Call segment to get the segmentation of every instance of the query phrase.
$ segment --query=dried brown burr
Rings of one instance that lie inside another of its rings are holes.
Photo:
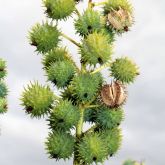
[[[121,7],[120,9],[116,11],[116,10],[110,12],[107,17],[107,22],[108,26],[110,26],[118,31],[122,30],[127,31],[128,31],[128,27],[130,27],[131,26],[133,22],[133,18],[130,14],[130,13],[125,10],[124,11]]]
[[[103,86],[101,90],[101,95],[100,93],[102,103],[108,105],[106,106],[112,107],[112,108],[121,106],[126,100],[127,96],[127,93],[125,87],[122,83],[118,81],[115,81],[110,84],[107,84]]]

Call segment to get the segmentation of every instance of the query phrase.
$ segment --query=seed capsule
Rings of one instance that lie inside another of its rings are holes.
[[[102,87],[101,94],[101,98],[103,103],[110,107],[118,107],[124,103],[127,97],[126,90],[125,92],[125,88],[119,81],[115,81],[115,82],[110,83],[112,84],[107,84]]]
[[[126,31],[130,30],[128,28],[132,25],[133,21],[133,18],[130,13],[125,10],[124,11],[121,7],[118,11],[115,10],[109,13],[107,17],[107,23],[108,25],[113,27],[115,30],[119,31],[123,30]]]

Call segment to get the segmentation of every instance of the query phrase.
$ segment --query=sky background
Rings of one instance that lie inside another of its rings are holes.
[[[123,131],[123,142],[120,150],[116,156],[105,162],[105,165],[120,165],[125,159],[130,158],[138,160],[145,160],[145,165],[165,165],[165,88],[163,84],[165,84],[165,58],[164,54],[165,50],[165,0],[131,0],[135,9],[135,24],[131,31],[121,37],[117,38],[114,57],[127,55],[137,63],[140,69],[140,75],[134,84],[130,85],[128,89],[129,93],[128,101],[125,107],[125,119],[121,126]],[[32,119],[26,115],[21,106],[19,99],[24,87],[32,80],[39,80],[40,83],[45,84],[46,78],[42,69],[41,60],[41,56],[34,53],[35,49],[28,44],[28,32],[35,23],[40,22],[45,18],[41,0],[0,0],[0,56],[7,61],[8,69],[8,75],[6,81],[10,90],[8,98],[9,110],[5,115],[0,115],[0,165],[72,165],[72,160],[66,162],[62,161],[58,162],[49,159],[44,148],[44,142],[48,132],[48,128],[44,119]],[[61,24],[65,33],[79,41],[78,37],[74,35],[71,18],[67,23]],[[78,61],[77,51],[75,46],[64,40],[64,44],[69,46],[69,50],[73,54],[75,61]],[[82,10],[86,5],[81,3],[78,9]]]

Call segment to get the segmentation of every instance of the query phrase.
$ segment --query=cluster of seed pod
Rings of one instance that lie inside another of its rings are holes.
[[[4,79],[6,76],[7,71],[6,70],[6,62],[2,59],[0,57],[0,113],[6,113],[7,109],[7,101],[6,96],[7,98],[8,91],[7,87],[4,81]]]
[[[118,58],[112,61],[113,47],[115,36],[127,31],[131,26],[133,22],[132,8],[130,4],[127,0],[109,0],[102,4],[102,11],[95,10],[97,4],[89,0],[87,9],[81,14],[76,8],[76,4],[82,2],[78,0],[42,0],[45,7],[45,12],[48,18],[46,22],[36,24],[30,32],[30,44],[36,47],[36,51],[42,54],[42,61],[48,80],[61,91],[60,96],[58,96],[52,91],[50,87],[41,85],[37,82],[31,83],[23,92],[21,100],[27,114],[33,117],[39,118],[43,116],[47,115],[50,129],[50,132],[46,142],[46,149],[50,157],[57,160],[62,159],[70,159],[74,154],[74,165],[104,162],[109,156],[113,156],[118,150],[121,144],[121,131],[119,126],[123,118],[124,113],[122,107],[127,97],[126,85],[134,81],[138,73],[138,68],[131,60],[126,57]],[[74,24],[76,32],[82,39],[81,44],[75,41],[59,30],[58,22],[74,15]],[[81,58],[81,70],[75,62],[66,47],[63,47],[59,44],[63,37],[70,41],[78,47]],[[109,78],[113,80],[111,84],[107,84],[102,75],[101,70],[106,65],[109,70]],[[92,123],[94,126],[85,132],[82,124],[86,122]]]

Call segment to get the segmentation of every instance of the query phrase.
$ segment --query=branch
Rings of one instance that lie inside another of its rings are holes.
[[[111,66],[110,65],[109,61],[108,63],[105,64],[98,68],[92,72],[91,73],[91,74],[95,74],[95,73],[99,72],[107,67]]]
[[[90,106],[86,106],[85,109],[90,108],[96,108],[102,106],[100,105],[88,105]]]
[[[88,3],[88,8],[92,8],[93,6],[92,0],[89,0]]]
[[[100,6],[105,5],[107,1],[102,1],[104,2],[93,3],[94,8],[96,6]]]
[[[76,136],[77,138],[81,137],[82,133],[83,126],[84,118],[84,108],[80,107],[80,119],[77,125],[76,130]]]
[[[78,43],[74,40],[63,33],[61,33],[61,36],[68,40],[74,44],[79,47],[81,47],[79,43]]]

